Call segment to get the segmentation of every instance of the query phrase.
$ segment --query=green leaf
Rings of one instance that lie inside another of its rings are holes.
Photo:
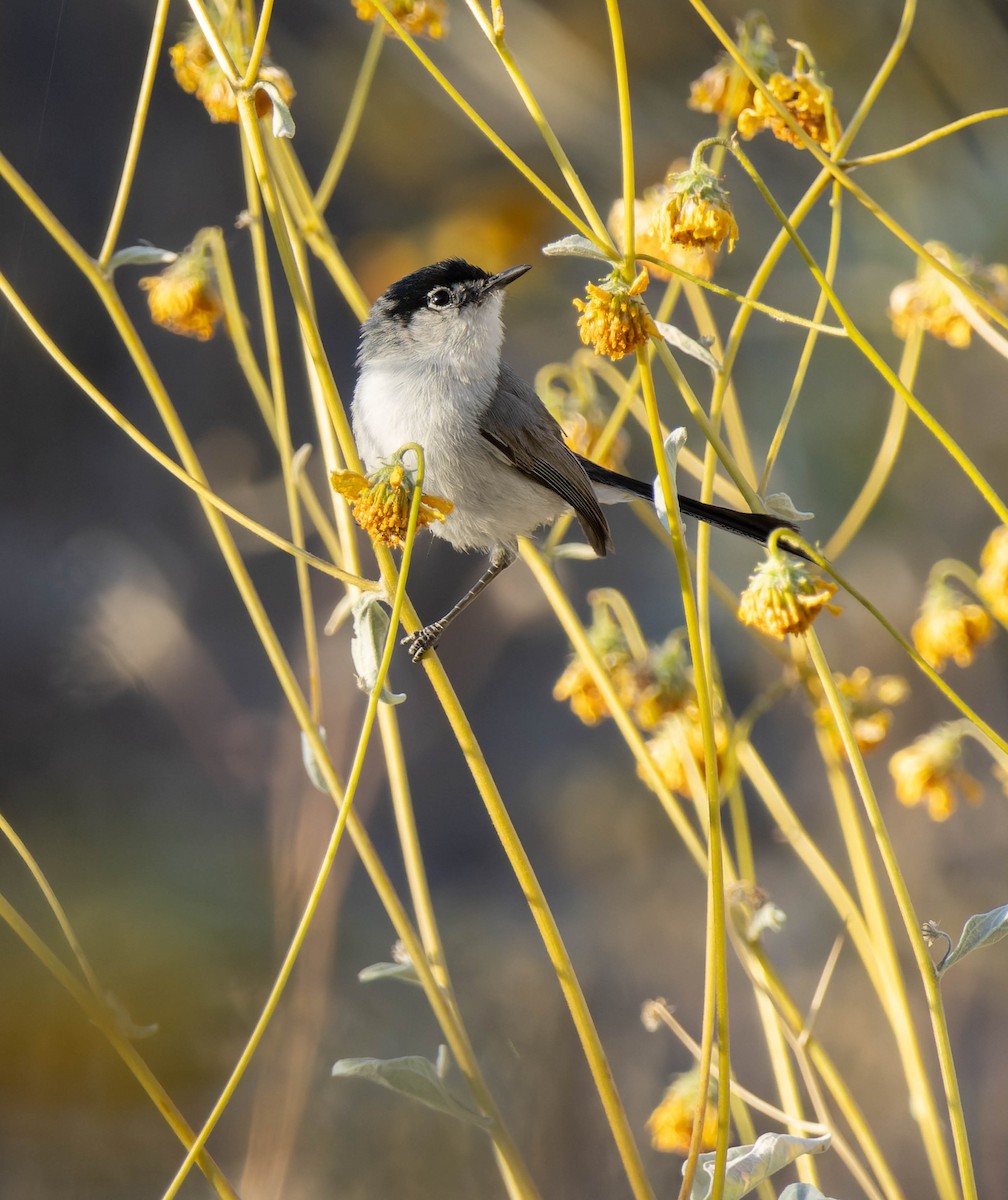
[[[992,944],[1008,935],[1008,905],[1004,905],[987,913],[974,915],[966,921],[958,943],[945,957],[937,968],[939,975],[943,974],[954,962],[984,945]]]
[[[816,1187],[807,1183],[800,1182],[788,1185],[777,1200],[831,1200]]]
[[[703,363],[716,373],[720,371],[720,365],[710,352],[706,346],[687,335],[675,326],[661,322],[655,322],[655,326],[661,336],[672,348],[696,359]]]
[[[547,245],[542,248],[542,254],[550,256],[571,256],[584,257],[604,262],[612,266],[616,260],[603,250],[594,242],[580,234],[571,234]]]
[[[364,968],[358,973],[358,981],[365,983],[389,979],[419,986],[420,981],[413,963],[408,962],[379,962]]]
[[[332,1071],[333,1077],[349,1077],[366,1079],[416,1100],[429,1107],[458,1119],[483,1127],[490,1125],[490,1119],[471,1110],[456,1099],[441,1080],[433,1062],[421,1056],[407,1056],[393,1059],[359,1058],[340,1059],[334,1064]]]
[[[354,634],[351,643],[351,655],[360,689],[370,694],[377,684],[380,667],[389,630],[390,620],[389,615],[374,593],[365,593],[353,605]],[[383,683],[380,699],[385,703],[395,705],[403,702],[406,698],[405,694],[392,693]]]
[[[261,90],[267,94],[272,104],[272,133],[275,138],[293,138],[295,131],[295,124],[288,105],[282,97],[276,85],[271,82],[258,81],[253,88],[253,93]]]
[[[754,1144],[729,1148],[727,1152],[727,1166],[722,1200],[739,1200],[768,1178],[803,1154],[818,1154],[826,1150],[832,1141],[829,1133],[813,1138],[805,1138],[783,1134],[765,1134],[760,1136]],[[690,1200],[710,1200],[713,1181],[715,1152],[700,1154]]]
[[[682,427],[676,427],[666,436],[663,446],[673,485],[675,488],[678,455],[686,442],[686,430]],[[670,530],[669,516],[666,507],[660,477],[656,476],[653,483],[653,493],[656,512],[666,531]]]

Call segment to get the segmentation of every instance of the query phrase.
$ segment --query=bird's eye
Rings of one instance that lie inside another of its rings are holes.
[[[451,290],[444,286],[434,287],[427,295],[426,302],[428,307],[432,309],[439,310],[450,307],[453,301],[453,296]]]

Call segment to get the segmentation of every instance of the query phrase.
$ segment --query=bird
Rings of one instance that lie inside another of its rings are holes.
[[[544,406],[534,389],[501,358],[504,334],[502,312],[505,289],[531,269],[526,263],[493,274],[460,258],[449,258],[420,268],[392,284],[374,302],[361,328],[351,420],[358,451],[367,471],[376,471],[408,443],[420,444],[424,453],[424,491],[449,500],[453,507],[443,523],[431,524],[431,532],[461,551],[481,551],[489,555],[488,566],[476,583],[444,616],[403,639],[414,663],[433,650],[447,627],[517,556],[517,540],[572,509],[593,551],[602,557],[614,547],[602,504],[654,496],[651,484],[601,466],[567,448],[561,427]],[[682,513],[763,544],[777,528],[794,529],[793,524],[772,515],[734,510],[679,495]]]

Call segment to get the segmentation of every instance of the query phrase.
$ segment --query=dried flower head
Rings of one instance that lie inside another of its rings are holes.
[[[705,765],[703,738],[699,709],[695,701],[689,701],[662,718],[646,747],[663,782],[668,789],[687,797],[692,795],[692,781],[698,774],[700,779],[704,779]],[[723,767],[730,740],[727,724],[719,713],[714,714],[714,735],[719,775]],[[646,776],[640,764],[637,773],[646,783]]]
[[[715,63],[690,85],[689,107],[695,110],[726,117],[734,121],[752,102],[754,88],[749,79],[727,54],[722,54]],[[777,56],[773,48],[774,34],[765,16],[755,11],[736,23],[736,42],[742,56],[763,81],[777,68]]]
[[[653,228],[655,214],[665,205],[669,196],[669,185],[663,182],[645,190],[643,198],[634,200],[635,251],[638,256],[645,255],[660,259],[703,280],[710,280],[717,252],[711,246],[663,245]],[[607,218],[607,226],[620,252],[624,253],[626,248],[625,203],[620,197],[613,203]],[[675,273],[655,263],[648,263],[649,274],[657,280],[667,281],[674,277]],[[668,177],[673,176],[686,166],[685,160],[681,160],[669,168]]]
[[[954,286],[928,263],[920,260],[915,278],[898,284],[891,292],[888,311],[894,334],[904,340],[919,326],[936,338],[956,348],[965,348],[971,343],[972,329],[963,309],[963,301],[955,292]],[[983,266],[956,254],[942,243],[933,241],[925,244],[925,250],[1001,310],[1008,309],[1008,266],[998,263]]]
[[[972,664],[975,647],[988,639],[993,634],[993,624],[990,616],[981,605],[966,601],[964,597],[940,579],[928,586],[921,608],[921,615],[912,627],[911,634],[914,645],[923,658],[938,671],[942,670],[950,657],[959,666],[964,667]]]
[[[984,547],[980,557],[981,572],[977,582],[977,592],[995,618],[1003,624],[1008,624],[1008,526],[1001,525],[993,531]]]
[[[447,8],[445,0],[388,0],[386,7],[412,37],[425,36],[435,39],[442,39],[447,29]],[[372,0],[352,0],[359,20],[371,22],[384,19]],[[397,32],[393,26],[385,22],[386,35],[397,36]]]
[[[623,470],[629,447],[629,437],[623,429],[618,430],[602,453],[597,450],[598,441],[607,424],[608,415],[599,397],[594,372],[575,361],[585,353],[579,350],[573,363],[552,364],[540,370],[536,377],[535,386],[547,409],[562,428],[566,445],[576,453],[589,458],[613,470]]]
[[[139,286],[148,292],[148,305],[153,322],[173,333],[206,341],[212,337],[224,310],[218,290],[209,245],[202,231],[186,250],[158,275],[140,278]]]
[[[700,1076],[699,1069],[695,1068],[676,1077],[647,1121],[646,1126],[651,1136],[652,1146],[657,1150],[684,1156],[688,1154],[699,1095]],[[718,1121],[717,1107],[709,1095],[704,1113],[700,1150],[712,1150],[716,1144]]]
[[[648,274],[645,267],[630,285],[614,275],[598,284],[587,283],[587,300],[574,299],[573,304],[581,313],[577,323],[582,343],[593,347],[595,353],[617,360],[644,344],[656,333],[653,321],[640,295],[648,287]]]
[[[647,662],[638,670],[635,682],[635,692],[630,707],[638,726],[647,731],[654,729],[665,716],[679,709],[696,694],[688,654],[681,631],[673,632],[661,645],[649,647]]]
[[[587,631],[589,642],[601,661],[622,702],[633,677],[633,659],[625,633],[606,607],[600,606],[595,609],[593,620]],[[610,710],[601,692],[584,662],[575,655],[553,688],[553,698],[560,702],[569,701],[573,713],[586,725],[594,725],[610,715]]]
[[[237,102],[234,91],[212,53],[199,26],[193,23],[187,27],[184,38],[169,49],[171,64],[177,82],[185,92],[196,95],[215,123],[235,123],[239,120]],[[269,60],[269,50],[267,45],[256,82],[273,84],[285,104],[289,104],[296,94],[289,73]],[[257,117],[268,117],[272,110],[272,100],[264,89],[254,91],[254,101]],[[241,48],[232,38],[224,38],[225,44],[236,61],[242,60]]]
[[[738,616],[741,621],[780,640],[787,634],[799,634],[806,631],[823,607],[835,614],[841,610],[829,602],[836,590],[836,585],[811,574],[805,565],[790,559],[778,551],[772,551],[751,576],[748,586],[741,597]]]
[[[825,149],[829,149],[829,132],[826,113],[832,105],[832,91],[814,74],[796,72],[789,76],[776,71],[766,82],[767,90],[790,114],[806,134]],[[763,129],[769,129],[777,138],[802,148],[804,143],[779,114],[763,92],[757,90],[753,96],[752,105],[741,112],[737,122],[738,133],[748,141]],[[839,133],[839,123],[834,115],[834,127]]]
[[[871,751],[883,741],[889,732],[893,715],[890,706],[904,702],[909,692],[908,684],[902,677],[889,675],[876,676],[865,666],[858,666],[850,676],[838,672],[833,675],[840,698],[851,725],[858,748],[863,754]],[[827,732],[837,753],[843,755],[843,746],[830,707],[823,698],[815,709],[814,716],[816,723]]]
[[[351,502],[353,516],[360,527],[368,532],[374,542],[396,547],[401,544],[406,535],[413,496],[416,489],[416,475],[402,464],[400,452],[390,463],[379,468],[366,477],[354,471],[333,471],[330,477],[333,488]],[[435,520],[443,522],[453,509],[451,501],[422,493],[416,528],[423,528]]]
[[[958,806],[959,792],[969,803],[978,803],[981,797],[981,785],[961,767],[962,726],[957,723],[942,725],[917,739],[914,743],[893,755],[889,765],[895,785],[897,799],[908,808],[924,802],[931,820],[940,822],[948,819]]]
[[[728,194],[721,186],[715,173],[702,162],[666,179],[667,197],[654,213],[649,231],[658,241],[666,256],[676,245],[717,251],[726,240],[730,253],[738,237],[738,228],[728,200]]]

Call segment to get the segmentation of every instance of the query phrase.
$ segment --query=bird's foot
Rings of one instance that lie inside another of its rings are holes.
[[[435,649],[444,630],[443,622],[435,622],[424,627],[415,633],[409,634],[401,640],[401,644],[407,646],[412,662],[418,663],[428,651]]]

